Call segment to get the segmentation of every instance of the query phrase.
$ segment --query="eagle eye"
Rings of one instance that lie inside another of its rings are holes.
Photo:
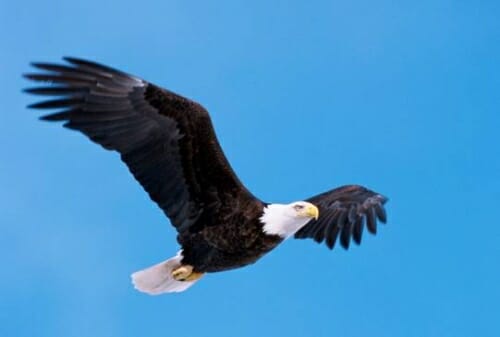
[[[292,208],[294,208],[294,210],[299,211],[305,208],[304,207],[303,205],[296,205]]]

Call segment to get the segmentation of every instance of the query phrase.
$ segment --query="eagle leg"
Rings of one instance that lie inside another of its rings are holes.
[[[172,276],[175,280],[180,281],[193,281],[197,280],[203,276],[203,273],[201,273],[193,271],[193,267],[190,265],[181,265],[172,271]]]

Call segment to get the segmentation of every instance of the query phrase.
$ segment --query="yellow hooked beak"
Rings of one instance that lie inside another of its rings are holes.
[[[315,205],[311,204],[310,204],[306,206],[306,207],[303,214],[307,217],[313,218],[316,220],[318,219],[319,215],[319,210]]]

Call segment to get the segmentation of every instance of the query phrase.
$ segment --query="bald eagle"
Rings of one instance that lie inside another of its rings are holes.
[[[256,198],[240,181],[233,171],[218,142],[208,112],[198,103],[126,73],[97,63],[65,56],[66,64],[32,63],[40,71],[23,75],[29,80],[48,83],[48,85],[26,89],[31,94],[55,97],[29,106],[38,109],[59,109],[40,118],[46,121],[63,121],[65,127],[79,131],[106,149],[117,151],[130,171],[152,199],[163,211],[178,232],[177,240],[181,248],[175,257],[130,275],[135,288],[149,294],[156,294],[185,291],[205,274],[242,267],[253,263],[289,237],[314,239],[318,243],[325,242],[327,247],[333,248],[338,237],[342,247],[348,249],[351,240],[360,245],[365,222],[369,232],[376,234],[377,221],[386,223],[385,197],[362,186],[350,185],[337,188],[307,199],[287,204],[267,203]]]

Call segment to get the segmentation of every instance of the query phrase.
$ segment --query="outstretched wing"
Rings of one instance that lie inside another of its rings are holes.
[[[332,250],[338,237],[340,234],[340,245],[348,250],[351,239],[351,237],[356,244],[360,244],[365,221],[369,232],[376,235],[377,227],[377,220],[386,224],[386,213],[384,207],[387,198],[361,186],[353,185],[348,185],[337,188],[313,197],[307,200],[318,207],[320,216],[317,220],[312,220],[295,234],[295,238],[312,238],[319,243],[326,241],[326,245]]]
[[[217,217],[222,207],[231,208],[227,204],[232,198],[249,199],[253,197],[240,182],[232,170],[219,145],[208,113],[202,106],[190,100],[118,70],[92,62],[66,57],[67,65],[40,63],[32,64],[41,72],[24,75],[30,80],[46,82],[50,85],[26,89],[28,93],[56,97],[51,100],[39,102],[29,107],[41,109],[63,109],[40,118],[49,121],[65,121],[64,126],[81,132],[106,149],[117,151],[136,179],[170,219],[179,232],[194,230],[193,224],[210,225],[211,214]],[[196,221],[205,216],[208,221]]]

